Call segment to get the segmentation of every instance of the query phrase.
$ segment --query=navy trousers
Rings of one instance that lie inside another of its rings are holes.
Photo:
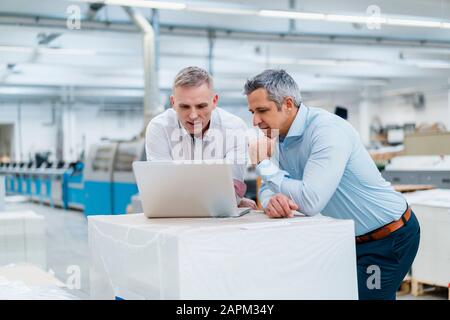
[[[420,226],[413,212],[411,212],[411,216],[407,223],[402,227],[383,239],[356,244],[357,262],[358,290],[360,300],[395,300],[397,291],[407,273],[410,269],[416,255],[419,246],[420,238]]]

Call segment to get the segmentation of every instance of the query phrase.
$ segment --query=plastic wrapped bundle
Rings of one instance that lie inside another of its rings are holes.
[[[32,211],[21,211],[19,212],[0,212],[0,266],[12,263],[23,263],[25,262],[33,264],[43,269],[46,269],[46,246],[45,223],[45,218]]]
[[[89,216],[89,238],[91,265],[90,276],[91,298],[98,299],[300,299],[357,299],[356,259],[353,220],[337,220],[320,216],[314,217],[297,217],[290,219],[269,219],[264,214],[254,212],[239,218],[186,218],[148,219],[142,214],[118,216]]]

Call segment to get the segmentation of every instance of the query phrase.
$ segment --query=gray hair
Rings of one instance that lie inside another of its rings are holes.
[[[197,87],[203,84],[203,83],[207,83],[209,88],[213,90],[213,80],[210,74],[205,70],[201,68],[193,66],[189,66],[181,70],[176,76],[173,83],[173,88],[180,87]]]
[[[281,110],[282,103],[286,97],[291,97],[296,107],[300,107],[302,100],[300,91],[298,86],[294,79],[284,70],[280,70],[268,69],[250,79],[245,83],[244,90],[244,94],[248,96],[250,94],[254,91],[261,88],[265,89],[270,100],[276,103],[278,110]]]

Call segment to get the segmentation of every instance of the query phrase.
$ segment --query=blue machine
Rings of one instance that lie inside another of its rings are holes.
[[[5,177],[5,189],[6,193],[12,193],[12,189],[13,183],[12,174],[11,172],[13,168],[14,163],[10,162],[11,163],[4,163],[1,171],[2,173]]]
[[[16,192],[15,191],[15,176],[14,171],[16,170],[16,166],[19,164],[16,162],[12,162],[14,163],[10,163],[9,167],[7,169],[7,174],[6,178],[7,182],[7,192],[12,193]]]
[[[112,193],[113,205],[112,214],[123,214],[127,213],[127,207],[131,202],[132,198],[138,191],[132,168],[132,163],[135,161],[145,160],[145,141],[142,139],[138,140],[125,142],[119,142],[114,162],[113,181],[113,189]]]
[[[127,206],[131,203],[131,199],[138,191],[134,176],[132,169],[132,162],[145,159],[145,142],[142,138],[138,140],[119,142],[105,142],[91,147],[86,163],[84,177],[85,202],[84,211],[86,215],[109,214],[125,214],[127,211]]]
[[[32,162],[28,162],[23,166],[19,172],[21,182],[21,186],[22,194],[27,196],[31,196],[31,191],[32,182],[31,173],[34,167],[34,163]]]
[[[44,170],[41,175],[41,198],[43,202],[52,206],[63,207],[63,177],[65,173],[68,169],[69,164],[63,161],[59,161],[53,163],[51,167]]]
[[[39,167],[35,167],[35,168],[31,170],[31,197],[32,201],[42,202],[43,198],[42,191],[42,177],[44,176],[45,170],[46,170],[51,167],[51,163],[45,162],[43,162]],[[45,193],[47,189],[48,188],[45,188]]]
[[[65,209],[71,208],[72,209],[84,210],[84,204],[85,196],[83,178],[83,172],[84,164],[81,162],[71,162],[68,169],[63,176],[63,205]]]
[[[40,172],[39,176],[40,184],[40,192],[39,194],[40,198],[40,202],[44,203],[49,204],[51,203],[50,198],[51,200],[51,179],[49,173],[53,166],[53,162],[49,162]]]
[[[0,176],[4,176],[5,178],[4,183],[5,181],[5,184],[4,189],[6,194],[8,191],[8,177],[7,172],[9,165],[9,163],[2,163],[4,162],[0,163]]]
[[[4,176],[5,178],[5,192],[7,192],[7,173],[6,173],[7,171],[8,163],[4,162],[6,163],[1,162],[0,165],[0,176]]]
[[[20,194],[22,191],[22,187],[20,175],[21,170],[21,166],[22,168],[24,164],[23,162],[17,162],[15,166],[14,165],[11,173],[12,175],[12,192],[16,194]]]
[[[84,211],[86,215],[111,214],[113,209],[112,196],[112,180],[114,159],[117,148],[117,142],[101,142],[103,143],[93,145],[90,149],[85,165],[84,172]]]

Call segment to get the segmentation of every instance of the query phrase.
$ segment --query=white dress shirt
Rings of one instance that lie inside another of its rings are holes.
[[[150,121],[146,130],[146,153],[148,161],[163,160],[202,160],[226,163],[233,163],[232,170],[233,178],[243,182],[247,164],[247,127],[244,121],[240,118],[220,108],[215,108],[212,112],[209,128],[204,134],[202,138],[194,137],[182,126],[178,120],[176,112],[171,107],[157,116]]]

